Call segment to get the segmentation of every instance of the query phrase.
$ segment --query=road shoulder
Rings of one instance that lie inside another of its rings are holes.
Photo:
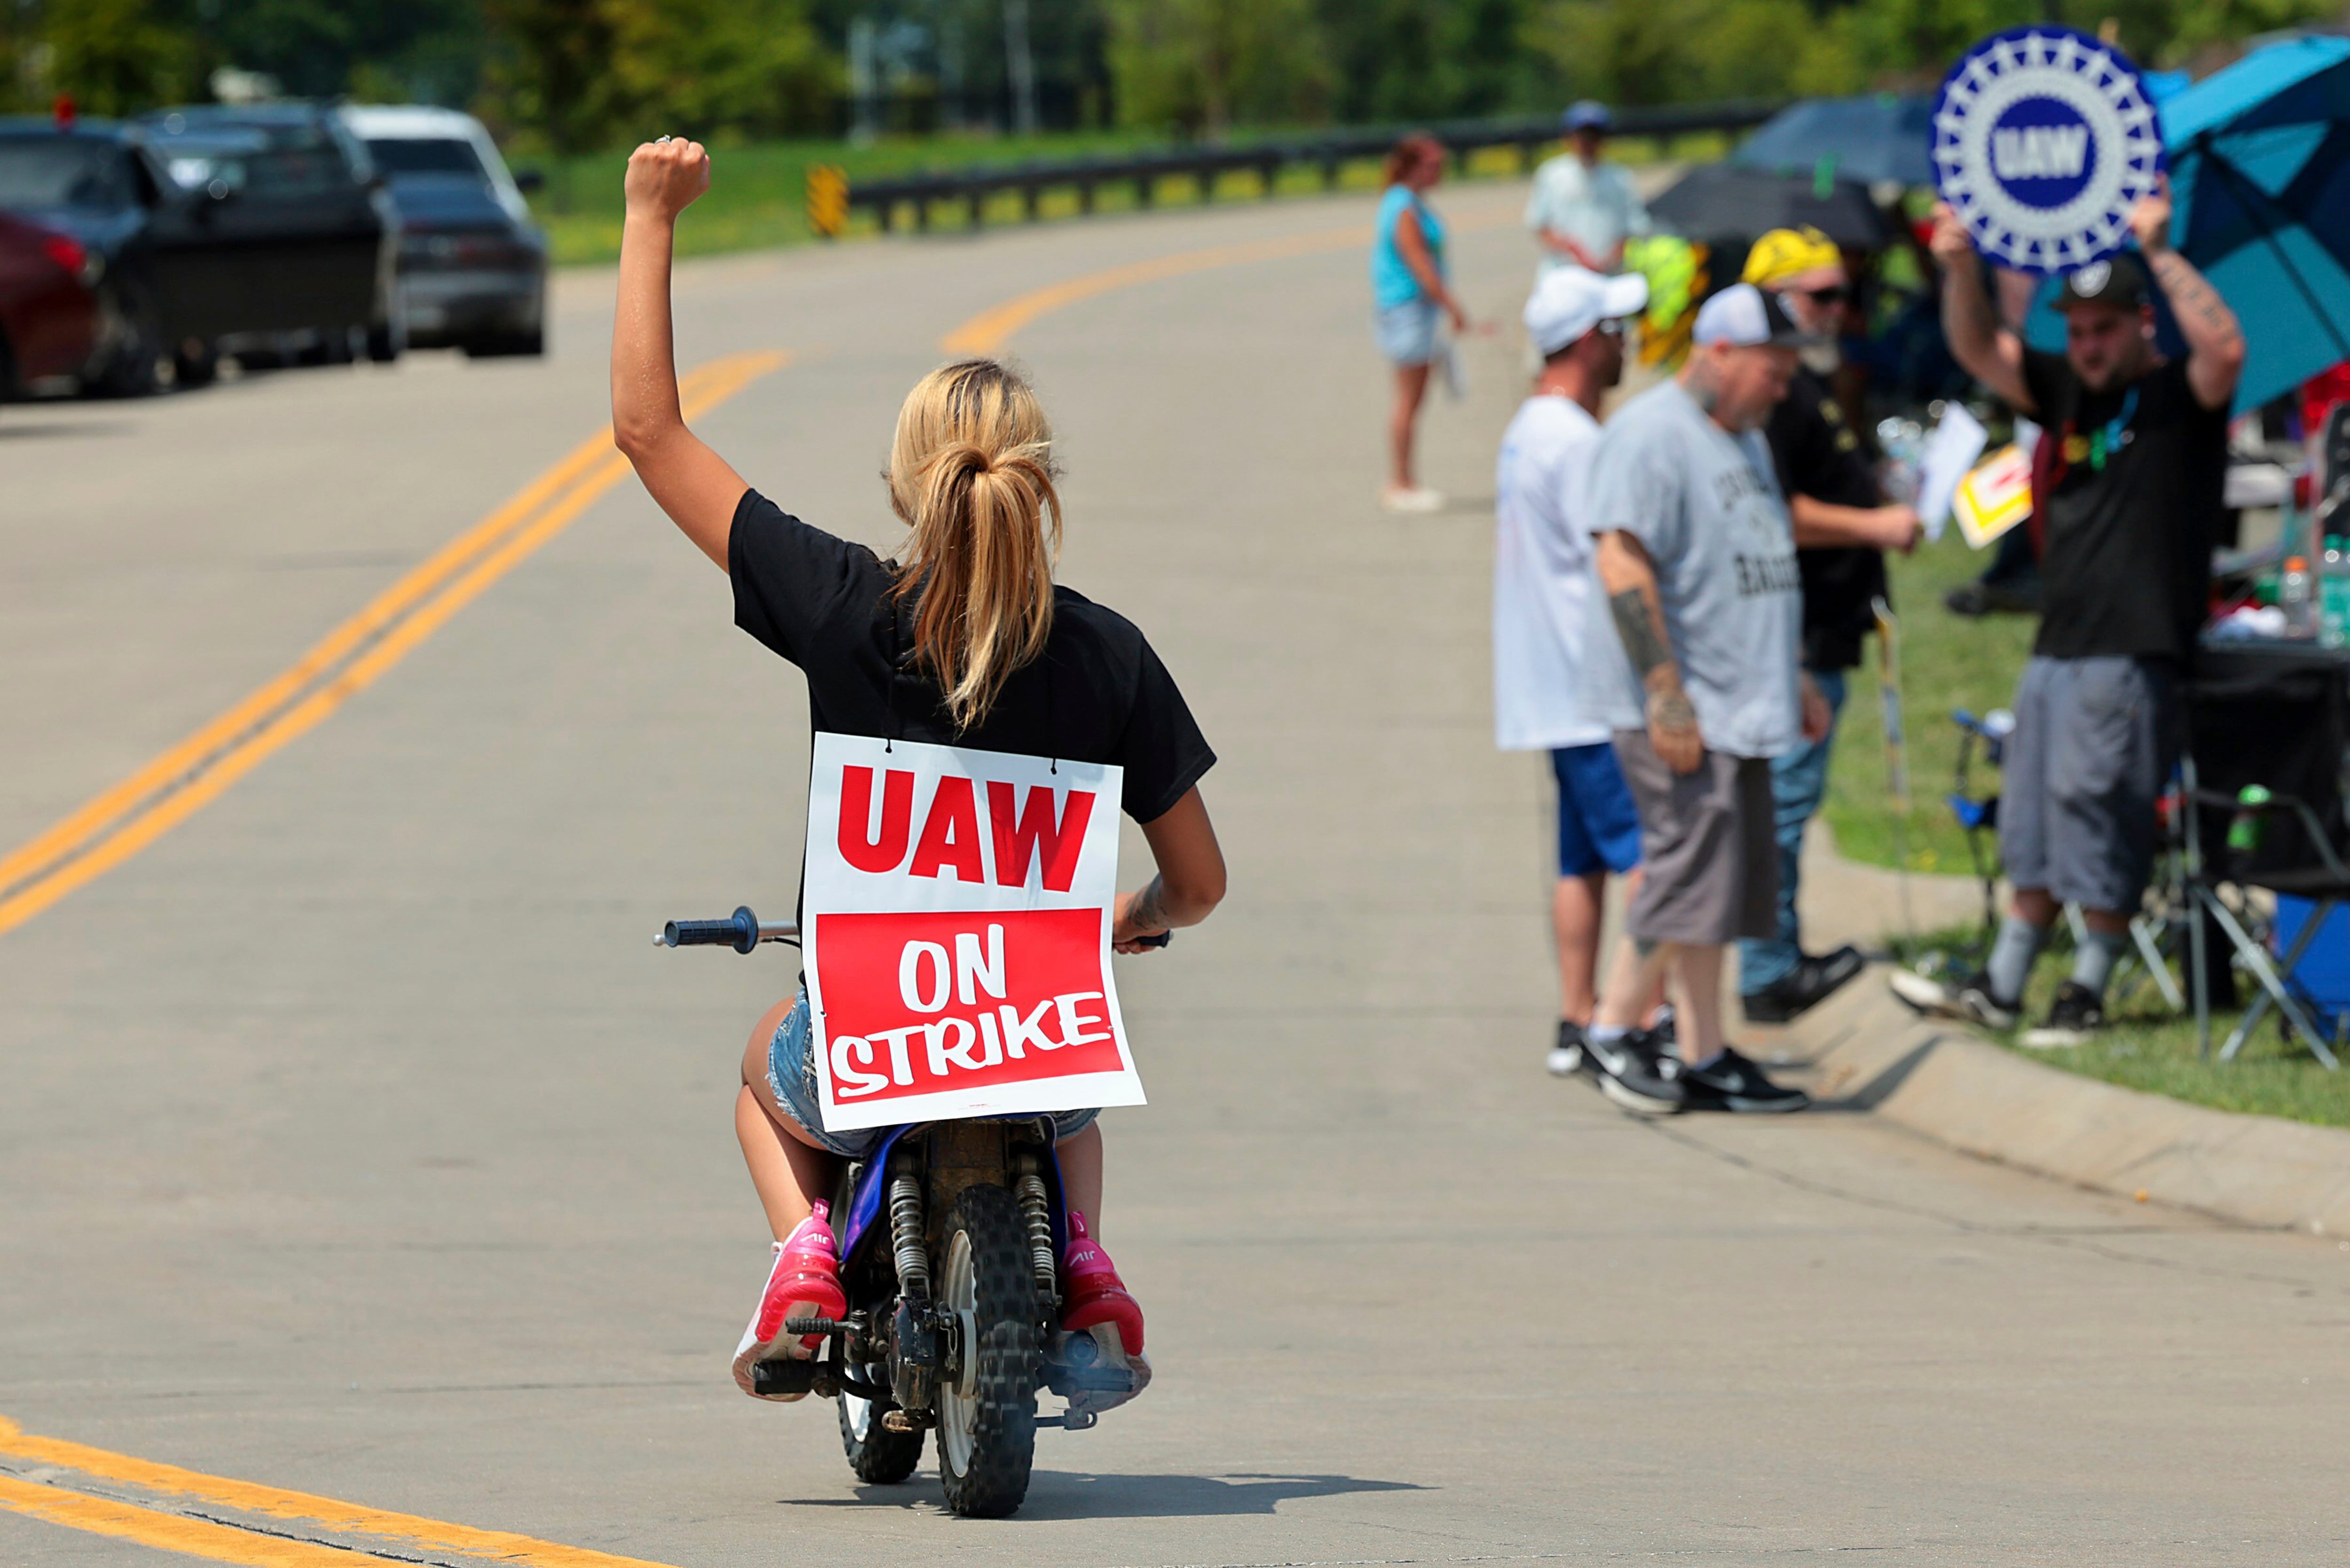
[[[2212,1109],[2074,1075],[1996,1046],[1955,1023],[1920,1017],[1889,993],[1880,964],[1785,1030],[1783,1051],[1807,1066],[1823,1109],[1871,1113],[1959,1150],[2108,1193],[2186,1208],[2244,1224],[2350,1237],[2350,1131]]]

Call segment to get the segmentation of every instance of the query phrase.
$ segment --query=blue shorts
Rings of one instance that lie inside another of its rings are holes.
[[[1559,875],[1563,877],[1583,877],[1605,869],[1622,874],[1634,868],[1640,860],[1640,825],[1636,807],[1611,744],[1606,742],[1552,750],[1550,754],[1557,784]]]
[[[1433,301],[1417,299],[1399,305],[1376,308],[1374,317],[1374,337],[1382,354],[1394,364],[1408,367],[1429,364],[1435,357],[1437,308]]]
[[[771,1039],[766,1078],[777,1102],[817,1146],[848,1159],[865,1159],[877,1148],[889,1129],[885,1127],[858,1128],[834,1133],[824,1130],[812,1049],[812,1023],[806,992],[803,988]],[[1066,1138],[1091,1125],[1100,1114],[1097,1107],[1053,1114],[1056,1140]]]

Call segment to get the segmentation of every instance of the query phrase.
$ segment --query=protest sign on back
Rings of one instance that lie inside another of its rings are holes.
[[[1114,766],[818,732],[813,754],[802,922],[820,1104],[826,1129],[837,1131],[947,1117],[1040,1112],[1144,1103],[1118,1009],[1109,962],[1122,770]]]

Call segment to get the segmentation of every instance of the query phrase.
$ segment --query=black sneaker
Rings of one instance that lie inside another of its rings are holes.
[[[1946,981],[1898,966],[1888,972],[1888,985],[1895,996],[1922,1013],[1976,1023],[2001,1032],[2013,1029],[2020,1020],[2020,1002],[1996,998],[1987,977],[1980,974],[1957,976]]]
[[[1725,1047],[1706,1067],[1683,1066],[1680,1076],[1688,1107],[1693,1110],[1714,1110],[1747,1114],[1785,1113],[1804,1109],[1812,1104],[1809,1096],[1801,1090],[1776,1085],[1754,1064],[1730,1047]]]
[[[2100,996],[2069,979],[2061,984],[2043,1022],[2023,1032],[2017,1043],[2029,1049],[2064,1049],[2087,1044],[2095,1032],[2104,1028],[2106,1022]]]
[[[1587,1037],[1583,1049],[1586,1064],[1604,1095],[1622,1107],[1642,1115],[1669,1115],[1683,1109],[1682,1064],[1649,1031],[1635,1031],[1619,1039],[1605,1043]]]
[[[1582,1070],[1586,1064],[1585,1034],[1582,1027],[1568,1020],[1562,1019],[1557,1023],[1555,1042],[1546,1057],[1546,1068],[1552,1075],[1563,1077],[1571,1076]]]
[[[1846,945],[1823,956],[1803,955],[1794,970],[1759,991],[1742,995],[1744,1016],[1751,1023],[1785,1023],[1825,999],[1862,972],[1866,961],[1856,948]]]

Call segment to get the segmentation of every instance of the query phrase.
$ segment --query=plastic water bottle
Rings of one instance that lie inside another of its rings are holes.
[[[2327,648],[2340,649],[2350,645],[2350,548],[2340,535],[2330,535],[2325,539],[2319,578],[2321,640]]]
[[[2279,605],[2284,613],[2287,637],[2297,639],[2312,638],[2317,634],[2315,597],[2309,566],[2305,557],[2295,556],[2286,559],[2279,585]]]

